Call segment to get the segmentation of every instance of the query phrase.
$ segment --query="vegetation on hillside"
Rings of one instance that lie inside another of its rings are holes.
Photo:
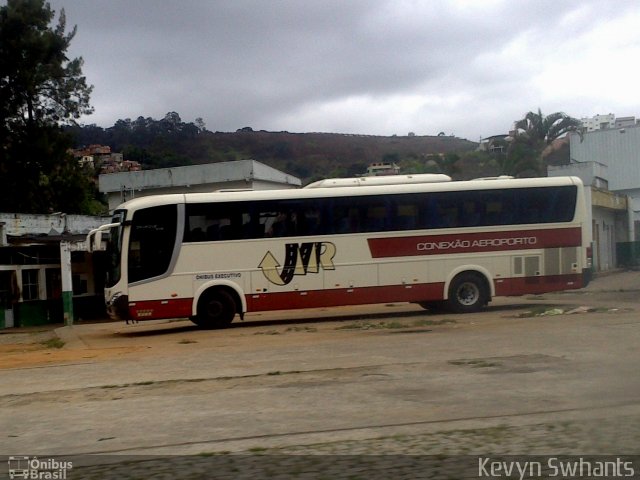
[[[323,133],[299,133],[256,131],[247,126],[234,132],[212,132],[207,130],[202,119],[187,123],[175,112],[169,112],[161,119],[139,117],[135,120],[118,120],[112,127],[102,128],[94,125],[70,128],[78,145],[101,144],[110,146],[114,151],[123,153],[125,159],[140,162],[145,169],[170,167],[246,159],[254,159],[301,178],[306,183],[320,178],[356,176],[365,173],[368,165],[379,162],[399,165],[402,173],[444,173],[457,180],[499,175],[530,176],[545,175],[548,153],[553,153],[553,163],[563,163],[567,153],[564,149],[548,150],[548,145],[557,138],[576,128],[580,122],[562,113],[555,113],[546,117],[539,112],[530,112],[521,120],[515,123],[515,136],[503,142],[503,148],[492,152],[478,151],[476,143],[455,137],[443,136],[376,136]]]
[[[254,159],[309,181],[319,178],[362,175],[369,164],[379,162],[398,163],[406,174],[439,169],[440,155],[451,161],[451,154],[473,151],[477,144],[456,137],[434,136],[395,136],[391,137],[318,133],[299,133],[256,131],[249,127],[245,127],[235,132],[211,132],[206,129],[202,120],[197,118],[195,122],[183,122],[177,112],[170,112],[161,119],[143,118],[118,120],[112,127],[102,128],[94,125],[70,128],[78,145],[101,144],[110,146],[114,152],[122,152],[125,159],[140,162],[144,168],[160,168],[245,159]],[[429,165],[429,158],[438,158],[438,165]]]

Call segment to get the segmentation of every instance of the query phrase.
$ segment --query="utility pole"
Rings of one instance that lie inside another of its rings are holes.
[[[67,241],[60,241],[60,248],[61,273],[62,289],[62,294],[64,318],[64,322],[65,326],[72,326],[74,321],[73,306],[73,288],[71,262],[71,242]]]

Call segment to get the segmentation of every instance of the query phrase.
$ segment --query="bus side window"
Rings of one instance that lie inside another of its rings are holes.
[[[194,242],[200,242],[205,240],[205,235],[201,227],[197,227],[193,229],[192,229],[189,234],[189,240],[187,241]]]
[[[389,217],[387,207],[386,205],[371,205],[366,208],[366,223],[364,226],[364,230],[368,232],[387,231],[387,222]]]
[[[313,206],[309,205],[299,214],[303,217],[303,222],[301,228],[301,235],[316,235],[321,233],[321,221],[322,217],[319,209]]]
[[[393,228],[399,230],[412,230],[417,228],[418,212],[418,207],[414,204],[398,204],[397,207],[397,213],[395,217],[395,224]]]
[[[480,214],[477,207],[475,202],[471,201],[466,201],[462,204],[461,213],[461,226],[467,227],[478,226],[480,223]]]
[[[502,210],[501,202],[488,200],[485,207],[485,212],[483,225],[501,225],[500,219]]]
[[[207,227],[206,232],[206,240],[208,241],[212,241],[219,240],[220,236],[219,231],[219,224],[215,223],[217,224],[212,224]]]
[[[348,209],[347,216],[343,218],[341,224],[340,229],[340,233],[354,233],[360,231],[360,213],[358,207],[353,207]]]

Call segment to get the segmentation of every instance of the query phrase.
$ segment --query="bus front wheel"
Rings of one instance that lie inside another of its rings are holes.
[[[488,286],[484,277],[477,273],[471,272],[466,272],[460,274],[454,278],[449,287],[447,306],[453,311],[457,313],[470,313],[479,311],[490,301],[490,296]]]
[[[193,320],[199,327],[207,329],[213,329],[224,328],[230,325],[236,313],[236,304],[231,294],[223,290],[212,290],[204,293],[198,302],[197,315]]]

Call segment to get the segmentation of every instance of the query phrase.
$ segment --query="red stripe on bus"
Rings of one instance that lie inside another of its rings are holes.
[[[582,233],[579,227],[568,228],[490,232],[435,235],[424,235],[407,237],[377,238],[368,239],[369,247],[373,258],[469,253],[534,249],[580,246],[582,242]]]
[[[397,302],[421,302],[438,301],[444,299],[444,281],[435,283],[335,289],[268,293],[246,295],[248,312],[313,308]],[[581,288],[583,283],[581,274],[495,279],[496,296],[509,296],[550,292]],[[170,318],[187,318],[191,316],[192,298],[130,302],[129,306],[130,318],[137,320],[148,320]]]
[[[406,285],[394,285],[386,286],[303,291],[268,293],[263,293],[246,296],[248,311],[259,311],[312,308],[370,304],[392,302],[411,302],[441,298],[444,285],[444,282],[438,283]]]
[[[536,276],[526,277],[518,277],[503,279],[494,279],[495,289],[496,296],[516,296],[528,294],[537,294],[556,291],[562,291],[572,289],[578,289],[583,287],[583,279],[582,274],[567,274],[563,275]]]
[[[169,318],[191,317],[192,298],[181,298],[179,299],[167,299],[147,301],[139,301],[129,303],[129,310],[130,318],[136,320],[147,320]]]
[[[444,299],[444,282],[423,284],[401,285],[322,290],[270,293],[263,293],[246,296],[248,311],[260,311],[298,309],[396,302],[421,302],[438,301]],[[543,276],[499,279],[495,280],[496,296],[511,296],[527,294],[534,294],[571,289],[577,289],[582,287],[582,274]]]

